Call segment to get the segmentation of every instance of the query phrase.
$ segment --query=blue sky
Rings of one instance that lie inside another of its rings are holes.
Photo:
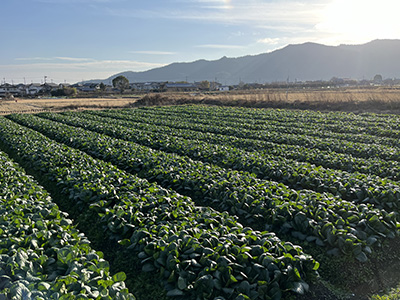
[[[223,56],[234,57],[270,52],[290,44],[313,42],[331,45],[364,43],[376,39],[400,39],[400,19],[397,15],[400,10],[400,1],[396,0],[234,0],[149,0],[145,1],[131,0],[2,0],[0,34],[0,83],[42,82],[47,75],[47,81],[75,83],[82,80],[103,79],[123,71],[142,71],[176,62],[187,62],[200,59],[215,60]]]

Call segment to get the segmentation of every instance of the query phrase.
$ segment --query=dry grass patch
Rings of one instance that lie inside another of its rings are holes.
[[[9,114],[15,112],[25,112],[56,111],[80,109],[105,109],[146,106],[197,104],[225,106],[239,106],[261,108],[302,109],[325,111],[340,111],[363,112],[390,113],[400,114],[400,88],[369,87],[364,88],[320,89],[304,89],[298,88],[282,89],[268,89],[222,92],[192,93],[184,92],[147,94],[136,95],[129,98],[87,98],[65,99],[29,99],[3,100],[0,104],[0,114]]]
[[[167,98],[171,104],[199,103],[213,105],[240,106],[260,108],[307,109],[325,111],[341,111],[364,112],[391,113],[400,113],[400,89],[396,88],[370,87],[368,88],[317,89],[270,89],[243,91],[220,92],[191,94],[185,93],[164,93],[162,96],[158,95],[148,96],[146,101],[140,100],[143,105],[163,105],[168,102]]]
[[[79,109],[96,109],[119,108],[132,105],[138,98],[75,98],[73,99],[27,99],[3,100],[0,104],[0,114],[21,113],[25,113],[45,111],[57,111]]]

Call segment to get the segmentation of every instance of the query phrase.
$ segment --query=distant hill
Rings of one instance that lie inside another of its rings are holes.
[[[296,79],[301,81],[312,80],[328,80],[333,77],[359,79],[372,79],[376,74],[380,74],[384,78],[400,78],[400,40],[376,40],[360,45],[351,45],[329,46],[313,43],[307,43],[287,46],[269,53],[235,58],[222,57],[221,59],[213,61],[201,60],[185,63],[176,63],[142,72],[136,72],[128,71],[113,75],[103,82],[109,82],[118,75],[122,75],[128,78],[130,82],[165,81],[182,81],[187,79],[191,82],[206,80],[216,80],[223,84],[237,84],[240,80],[247,83],[260,83],[286,81],[289,76],[291,82]]]

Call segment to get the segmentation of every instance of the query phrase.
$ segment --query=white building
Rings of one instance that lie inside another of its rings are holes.
[[[229,91],[229,89],[230,91],[229,86],[220,86],[219,89],[219,91],[226,92],[224,91]]]
[[[7,95],[11,95],[15,96],[20,95],[20,91],[18,87],[17,86],[6,83],[1,85],[0,86],[0,97],[3,97]]]

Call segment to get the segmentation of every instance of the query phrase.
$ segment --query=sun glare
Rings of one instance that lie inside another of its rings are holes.
[[[396,0],[365,1],[365,0],[335,0],[326,6],[321,15],[321,22],[317,25],[317,29],[331,36],[332,42],[335,39],[351,43],[367,42],[374,39],[394,38],[400,38],[400,18],[397,16],[400,8],[400,1]]]
[[[230,3],[233,1],[229,0],[223,0],[224,4],[225,7],[230,9],[233,8],[232,4]]]

